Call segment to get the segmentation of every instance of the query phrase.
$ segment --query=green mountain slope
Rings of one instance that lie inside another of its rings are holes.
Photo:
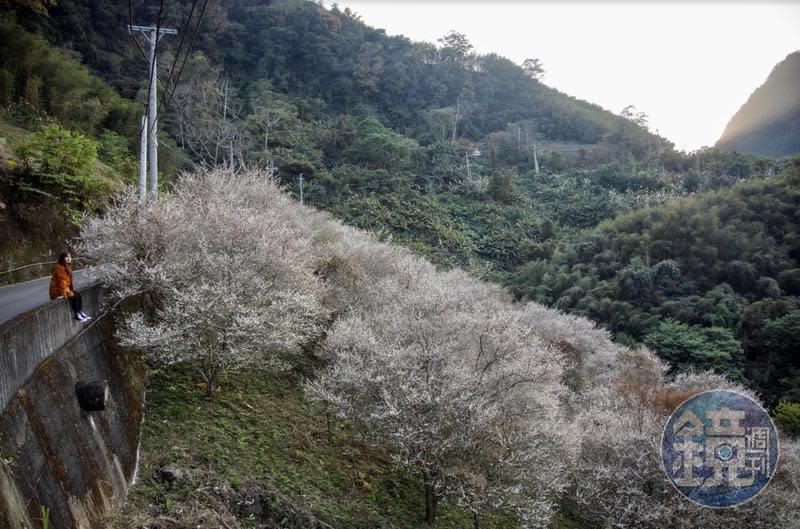
[[[429,111],[458,106],[462,114],[457,135],[476,140],[515,121],[533,120],[542,137],[594,144],[615,134],[625,136],[628,148],[640,155],[651,145],[667,143],[624,119],[587,102],[580,101],[527,77],[520,67],[497,55],[480,56],[439,53],[432,44],[413,42],[404,37],[388,37],[384,31],[367,26],[348,11],[327,10],[315,3],[299,0],[272,2],[236,0],[210,6],[195,48],[221,67],[242,95],[254,81],[268,79],[275,91],[321,100],[329,113],[374,113],[387,125],[403,134],[423,140],[433,135],[429,125]],[[85,62],[129,98],[137,93],[146,69],[138,50],[125,30],[129,15],[127,4],[81,0],[60,0],[45,17],[30,10],[18,13],[22,24],[44,34],[54,45],[68,45],[80,53]],[[169,3],[162,17],[163,25],[180,27],[192,2]],[[134,7],[133,20],[151,24],[158,19],[157,5]],[[163,50],[174,50],[179,41],[178,37],[163,39]],[[75,31],[90,22],[93,31]]]
[[[731,119],[716,145],[719,149],[775,157],[784,157],[800,154],[800,67],[800,52],[794,52],[788,56],[774,68],[763,85],[756,89],[747,101]]]
[[[800,338],[790,324],[797,318],[800,301],[800,160],[795,159],[780,178],[743,183],[724,191],[691,197],[622,215],[560,246],[549,260],[534,260],[520,267],[511,284],[518,295],[543,302],[602,323],[626,343],[644,342],[670,362],[675,372],[711,368],[756,388],[771,405],[783,399],[800,400],[800,367],[790,345]]]

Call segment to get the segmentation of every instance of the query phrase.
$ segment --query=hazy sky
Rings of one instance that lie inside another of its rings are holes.
[[[679,149],[692,150],[716,142],[729,119],[767,77],[773,67],[791,52],[800,49],[800,4],[757,2],[626,2],[608,3],[597,0],[586,2],[527,2],[356,0],[339,0],[339,8],[350,7],[369,25],[385,29],[390,35],[402,34],[414,40],[434,42],[451,29],[465,33],[480,54],[495,52],[519,63],[526,58],[539,58],[547,71],[543,82],[568,94],[584,99],[617,113],[629,103],[650,116],[650,128],[674,142]]]

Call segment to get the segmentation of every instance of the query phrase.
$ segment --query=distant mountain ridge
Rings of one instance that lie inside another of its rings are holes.
[[[715,147],[725,150],[776,157],[784,157],[800,154],[800,50],[790,54],[773,69],[765,83],[756,89],[727,125]]]

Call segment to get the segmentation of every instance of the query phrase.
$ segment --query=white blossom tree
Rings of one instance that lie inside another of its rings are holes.
[[[753,500],[731,509],[710,509],[698,506],[686,499],[673,488],[662,466],[660,451],[661,436],[669,415],[681,402],[693,395],[710,389],[727,389],[757,397],[743,387],[713,373],[682,375],[671,381],[665,376],[666,366],[647,350],[632,351],[621,348],[610,369],[596,377],[583,393],[576,397],[579,411],[575,417],[576,430],[581,432],[581,452],[574,468],[574,495],[581,517],[587,522],[620,528],[653,528],[673,527],[678,529],[746,527],[750,528],[797,527],[800,522],[800,448],[796,442],[783,444],[779,468],[769,486]]]
[[[563,488],[574,436],[567,435],[559,403],[565,389],[560,382],[563,364],[560,353],[532,334],[523,308],[509,305],[499,289],[476,281],[461,272],[439,273],[423,260],[364,238],[339,245],[335,270],[326,275],[330,284],[347,291],[337,299],[342,317],[329,333],[323,346],[329,367],[306,386],[310,397],[333,408],[339,417],[351,420],[368,440],[390,447],[399,465],[422,478],[428,523],[434,522],[440,501],[448,500],[469,508],[477,517],[487,507],[514,511],[526,527],[547,525],[554,506],[554,499]]]
[[[123,344],[144,350],[152,360],[164,364],[186,363],[199,371],[211,396],[222,373],[249,365],[272,366],[284,365],[288,355],[321,333],[326,316],[319,303],[319,286],[311,269],[314,258],[309,230],[300,210],[281,192],[268,173],[246,172],[233,176],[228,171],[216,170],[184,175],[176,189],[157,203],[141,204],[129,196],[122,197],[103,217],[88,220],[81,236],[80,251],[97,264],[96,275],[120,298],[136,293],[148,295],[153,302],[149,309],[132,314],[118,333]]]
[[[569,496],[578,508],[572,513],[592,526],[623,528],[656,528],[671,527],[683,529],[702,527],[721,529],[728,527],[799,527],[800,522],[800,445],[796,442],[782,442],[779,466],[769,486],[752,501],[732,509],[709,509],[698,506],[683,498],[671,485],[662,467],[660,451],[661,436],[669,415],[680,403],[694,394],[713,389],[735,390],[759,400],[745,388],[713,373],[700,373],[669,379],[667,366],[647,349],[633,350],[612,343],[607,332],[597,328],[587,320],[532,304],[528,308],[529,322],[538,336],[561,351],[566,358],[565,382],[571,391],[565,406],[572,421],[572,431],[580,442],[579,456],[574,459]]]

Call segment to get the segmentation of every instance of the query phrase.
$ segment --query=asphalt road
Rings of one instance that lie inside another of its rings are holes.
[[[0,324],[10,320],[18,315],[44,304],[49,303],[49,288],[50,276],[6,286],[0,288]],[[79,291],[92,283],[92,276],[81,269],[73,273],[73,287]]]

